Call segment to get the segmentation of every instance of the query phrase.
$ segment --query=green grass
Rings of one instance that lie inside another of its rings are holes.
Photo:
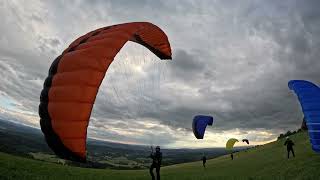
[[[162,179],[172,180],[185,179],[198,179],[202,180],[223,179],[296,179],[320,179],[320,154],[314,153],[311,149],[307,133],[304,132],[291,136],[296,145],[295,146],[296,158],[286,159],[286,148],[283,146],[284,140],[271,143],[244,152],[236,153],[234,161],[231,161],[229,156],[222,156],[218,158],[207,161],[207,168],[203,170],[201,162],[197,162],[181,164],[161,168],[161,175]],[[24,158],[3,153],[0,153],[0,179],[90,179],[108,179],[112,180],[129,179],[151,179],[147,170],[107,170],[83,168],[66,166],[57,164]]]

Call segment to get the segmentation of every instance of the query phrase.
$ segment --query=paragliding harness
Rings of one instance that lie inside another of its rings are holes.
[[[160,170],[162,158],[162,152],[161,154],[160,150],[155,152],[153,152],[153,148],[151,145],[151,150],[150,159],[151,157],[153,161],[150,167],[150,175],[152,176],[152,180],[156,179],[155,178],[153,173],[153,169],[156,168],[156,170],[157,180],[160,180]]]

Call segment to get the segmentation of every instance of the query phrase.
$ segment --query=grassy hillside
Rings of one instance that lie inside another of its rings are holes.
[[[286,157],[286,148],[283,146],[284,140],[279,141],[243,152],[235,154],[235,158],[232,162],[229,156],[224,156],[207,161],[207,169],[203,169],[201,162],[187,163],[164,167],[161,170],[162,179],[174,180],[183,179],[201,179],[205,180],[218,179],[320,179],[320,154],[317,154],[312,151],[309,142],[309,138],[305,132],[291,136],[295,144],[296,157],[288,160]],[[114,180],[121,179],[151,179],[147,170],[107,170],[82,168],[65,166],[46,162],[38,161],[10,155],[4,153],[0,153],[0,179],[89,179],[110,179]]]

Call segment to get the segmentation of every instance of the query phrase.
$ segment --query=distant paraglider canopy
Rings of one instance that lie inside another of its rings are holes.
[[[312,145],[312,149],[316,152],[320,152],[320,88],[316,85],[311,82],[303,80],[292,80],[288,82],[288,87],[295,92],[298,97],[300,103],[305,117],[304,119],[306,123],[308,129],[310,140]]]
[[[236,142],[240,142],[238,140],[234,138],[231,138],[227,141],[226,146],[226,150],[233,150],[234,145]]]
[[[207,125],[208,125],[212,126],[213,122],[213,118],[212,116],[198,115],[194,117],[192,126],[193,132],[196,138],[199,139],[203,139],[204,135]]]
[[[153,24],[146,22],[135,22],[110,26],[98,29],[88,33],[72,42],[68,48],[59,56],[54,60],[49,70],[49,74],[44,83],[40,98],[39,112],[41,129],[45,136],[46,141],[50,148],[61,158],[82,162],[86,162],[86,147],[87,129],[94,102],[101,83],[108,69],[114,58],[127,41],[132,41],[141,44],[147,48],[161,59],[171,59],[171,48],[167,36],[160,28]]]
[[[249,140],[247,139],[243,139],[242,142],[247,142],[245,143],[249,144]]]

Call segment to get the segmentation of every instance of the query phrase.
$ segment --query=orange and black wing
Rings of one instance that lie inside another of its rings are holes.
[[[60,157],[66,159],[82,162],[86,162],[86,147],[87,129],[89,122],[90,116],[98,90],[109,66],[112,62],[117,54],[127,41],[132,41],[140,44],[146,47],[161,59],[171,59],[171,48],[166,34],[158,27],[150,23],[144,22],[134,22],[104,27],[88,33],[71,43],[69,47],[59,56],[54,60],[49,70],[48,76],[45,81],[44,85],[40,98],[39,112],[41,129],[50,148]]]

